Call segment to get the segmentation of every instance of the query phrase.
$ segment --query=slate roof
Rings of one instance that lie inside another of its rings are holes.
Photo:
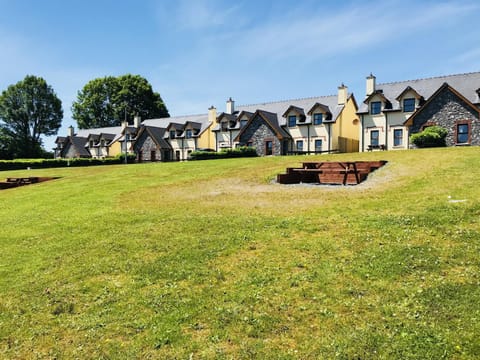
[[[86,137],[72,136],[68,136],[65,141],[65,145],[63,149],[62,150],[62,157],[66,151],[67,153],[68,147],[68,142],[75,150],[75,151],[79,157],[91,157],[91,156],[90,152],[86,149],[87,139]]]
[[[257,110],[250,118],[246,126],[242,128],[233,141],[239,141],[241,137],[246,130],[250,126],[252,122],[255,117],[259,116],[267,122],[272,128],[276,134],[278,138],[282,139],[285,138],[292,138],[282,127],[279,122],[278,114],[269,112],[262,110]]]
[[[432,96],[444,83],[447,83],[474,104],[480,104],[480,99],[477,91],[480,87],[480,72],[469,73],[452,75],[397,82],[376,84],[376,91],[381,90],[383,94],[392,104],[392,110],[400,110],[400,104],[396,97],[402,94],[405,90],[409,86],[426,100]],[[362,103],[360,105],[358,113],[368,113],[368,104]]]
[[[177,124],[182,124],[182,128],[187,122],[198,123],[200,124],[200,133],[204,132],[210,124],[208,120],[208,114],[199,114],[201,115],[196,115],[178,116],[166,118],[151,119],[147,119],[142,122],[142,124],[148,126],[152,126],[160,128],[167,128],[170,123]]]
[[[122,128],[121,126],[117,126],[115,127],[111,127],[95,128],[83,129],[79,129],[75,135],[81,137],[87,137],[91,134],[95,134],[99,135],[103,133],[110,134],[118,134],[121,132]]]
[[[344,105],[338,105],[338,99],[337,95],[332,95],[330,96],[325,96],[286,100],[274,102],[262,103],[257,104],[236,106],[235,110],[242,111],[247,111],[253,113],[257,110],[263,110],[268,112],[277,114],[279,126],[287,126],[287,119],[282,116],[290,106],[291,106],[308,111],[317,103],[321,104],[327,107],[332,114],[332,121],[335,121],[338,116],[344,108]],[[310,121],[308,117],[306,121]]]
[[[142,126],[140,130],[139,137],[143,132],[147,131],[150,135],[158,145],[162,148],[171,149],[171,147],[169,143],[164,139],[166,129],[152,126]]]

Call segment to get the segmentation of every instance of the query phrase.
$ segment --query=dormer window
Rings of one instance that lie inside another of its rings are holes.
[[[415,98],[407,98],[403,100],[403,111],[406,112],[413,112],[415,109]]]
[[[169,138],[171,139],[175,139],[176,131],[174,130],[170,130],[169,133]]]
[[[380,114],[381,112],[381,102],[379,101],[375,101],[370,103],[370,113],[373,115]]]
[[[234,121],[230,121],[229,123],[229,127],[232,128],[234,128],[236,124],[236,122]]]
[[[240,126],[241,128],[245,127],[248,121],[249,120],[244,119],[240,121]]]
[[[94,144],[93,140],[90,140],[89,142],[89,146],[91,149],[94,145]]]
[[[296,119],[297,119],[295,115],[292,115],[288,116],[288,127],[295,127],[296,125]]]
[[[186,138],[188,139],[192,138],[192,131],[191,129],[187,129],[186,132]]]
[[[323,122],[323,114],[321,113],[316,113],[315,115],[314,113],[313,121],[314,125],[321,125]]]
[[[221,122],[221,131],[226,132],[228,129],[228,123],[226,122]]]

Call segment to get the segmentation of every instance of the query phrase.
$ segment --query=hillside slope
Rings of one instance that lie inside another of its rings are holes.
[[[479,261],[480,239],[480,191],[476,184],[480,176],[480,150],[474,147],[322,156],[239,159],[182,163],[165,163],[3,172],[0,176],[59,176],[58,180],[0,192],[0,358],[143,358],[231,358],[294,359],[298,358],[385,359],[474,359],[480,357],[480,310]],[[272,183],[275,175],[306,160],[348,160],[388,160],[388,164],[359,186],[284,186]]]

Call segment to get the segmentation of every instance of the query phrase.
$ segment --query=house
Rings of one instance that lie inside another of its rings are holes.
[[[210,130],[215,116],[215,108],[212,107],[207,114],[183,116],[155,119],[150,119],[142,121],[142,126],[151,126],[165,129],[164,139],[170,146],[171,153],[170,160],[180,161],[187,160],[192,152],[201,149],[213,147],[212,135]]]
[[[234,101],[230,98],[226,104],[226,111],[217,117],[217,124],[212,130],[215,134],[216,141],[215,150],[218,150],[240,146],[252,146],[256,148],[258,155],[283,155],[295,153],[300,154],[306,154],[338,151],[343,152],[353,152],[358,151],[359,118],[356,114],[358,108],[353,94],[348,94],[348,88],[342,84],[338,89],[338,94],[331,96],[316,97],[242,106],[235,107]]]
[[[357,105],[353,94],[348,94],[348,88],[342,84],[338,89],[337,95],[283,101],[235,107],[235,102],[230,98],[226,104],[226,111],[218,114],[215,107],[211,106],[206,114],[154,119],[148,119],[141,122],[140,117],[135,117],[133,127],[125,122],[116,127],[79,130],[75,135],[71,127],[69,137],[58,137],[56,152],[62,157],[86,157],[101,158],[126,153],[135,153],[138,161],[179,161],[188,160],[192,151],[203,150],[217,151],[238,146],[251,146],[256,148],[259,155],[273,155],[321,153],[334,151],[347,152],[358,151],[359,120],[356,114]],[[74,143],[76,151],[63,151],[67,138],[71,149]]]
[[[172,157],[172,148],[165,138],[166,129],[152,126],[142,125],[137,135],[133,146],[133,150],[136,155],[138,162],[147,161],[170,161]]]
[[[365,151],[377,149],[392,150],[410,148],[409,135],[423,131],[425,127],[436,125],[443,127],[449,131],[446,140],[447,146],[480,145],[480,72],[390,83],[376,84],[376,78],[372,74],[366,78],[366,97],[358,112],[361,124],[360,135],[360,151]]]

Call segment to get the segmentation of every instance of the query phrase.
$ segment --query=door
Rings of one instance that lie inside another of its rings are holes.
[[[266,156],[271,155],[273,155],[273,141],[268,140],[268,141],[265,142],[265,154]]]

